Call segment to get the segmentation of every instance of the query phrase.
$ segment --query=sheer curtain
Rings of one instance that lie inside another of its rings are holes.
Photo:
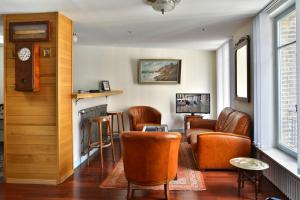
[[[300,104],[300,66],[300,43],[299,45],[300,37],[300,0],[297,0],[296,3],[296,16],[297,20],[296,21],[297,41],[296,45],[297,57],[297,94],[297,103],[298,107],[297,118],[297,122],[298,128],[297,126],[298,142],[298,174],[300,174],[300,110],[299,112]]]
[[[230,49],[229,42],[225,42],[217,51],[217,116],[221,112],[223,108],[230,106]]]
[[[274,114],[275,116],[274,109],[275,105],[274,96],[274,67],[273,62],[274,58],[273,53],[272,28],[272,22],[269,15],[266,11],[262,11],[259,15],[256,16],[253,22],[253,36],[252,40],[253,44],[253,51],[254,83],[254,142],[258,148],[265,149],[273,146],[275,137],[274,132],[275,122]]]

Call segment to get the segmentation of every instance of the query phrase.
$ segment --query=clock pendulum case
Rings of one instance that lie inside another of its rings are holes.
[[[25,91],[38,92],[39,90],[39,82],[40,84],[39,76],[40,70],[39,59],[40,55],[39,45],[34,43],[15,43],[15,90],[20,91]]]

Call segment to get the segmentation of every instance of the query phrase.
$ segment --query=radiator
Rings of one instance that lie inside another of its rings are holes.
[[[262,152],[258,150],[257,154],[258,158],[259,159],[269,164],[270,168],[269,169],[264,171],[263,174],[268,180],[272,183],[284,194],[290,199],[293,200],[300,200],[300,179],[290,172],[283,167],[271,158]]]

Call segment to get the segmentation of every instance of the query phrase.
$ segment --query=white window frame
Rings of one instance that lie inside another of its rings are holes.
[[[280,90],[280,68],[278,60],[279,60],[279,50],[284,47],[291,45],[296,44],[296,40],[280,46],[279,43],[279,39],[278,22],[283,18],[290,14],[291,12],[296,11],[296,7],[297,6],[293,5],[279,14],[279,15],[275,17],[274,22],[275,45],[274,46],[275,55],[276,75],[276,93],[275,91],[276,98],[275,96],[277,107],[277,115],[276,119],[277,129],[278,130],[276,134],[276,147],[291,156],[295,158],[297,158],[297,152],[294,151],[280,144],[280,135],[281,131],[280,118],[281,118],[280,111],[281,106],[280,103],[280,98],[279,94]],[[298,135],[298,130],[297,133]]]

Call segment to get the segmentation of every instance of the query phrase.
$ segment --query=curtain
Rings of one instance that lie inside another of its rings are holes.
[[[272,22],[267,12],[263,11],[258,15],[256,16],[253,22],[253,35],[252,42],[253,50],[252,52],[253,56],[254,78],[254,143],[258,148],[265,149],[273,146],[275,137],[274,133],[275,121],[274,115],[275,115],[274,109],[275,105],[274,96],[274,70],[273,61],[274,57],[273,55],[272,26]]]
[[[297,0],[296,3],[296,19],[297,17],[296,23],[297,41],[296,45],[297,57],[297,94],[297,104],[298,108],[297,117],[297,125],[298,145],[298,174],[300,174],[300,109],[299,111],[300,105],[300,52],[300,43],[299,45],[300,39],[300,0]]]
[[[225,42],[217,51],[217,116],[221,112],[223,108],[230,106],[230,49],[229,42]]]

